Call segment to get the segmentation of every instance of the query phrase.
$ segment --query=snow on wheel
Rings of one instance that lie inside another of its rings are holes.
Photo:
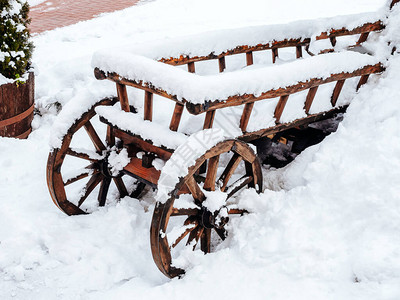
[[[53,202],[64,212],[69,215],[85,214],[105,205],[107,201],[111,201],[129,195],[138,196],[144,188],[144,184],[135,182],[132,178],[125,179],[124,173],[119,172],[121,168],[121,161],[128,159],[126,149],[119,147],[111,128],[100,122],[94,109],[99,106],[111,106],[118,102],[118,98],[106,98],[96,103],[71,126],[63,138],[61,147],[52,150],[49,155],[47,166],[47,183]],[[129,188],[134,187],[133,191],[127,188],[129,183]]]
[[[205,253],[209,253],[218,240],[224,240],[227,234],[225,226],[232,215],[241,215],[246,212],[235,204],[235,195],[245,187],[254,187],[259,194],[262,189],[262,177],[261,166],[255,152],[245,143],[238,140],[225,140],[212,147],[196,159],[194,164],[187,169],[187,175],[180,178],[176,186],[168,192],[168,199],[162,196],[156,205],[153,216],[150,233],[152,254],[157,267],[170,278],[184,274],[184,266],[179,265],[177,261],[184,251],[200,249]],[[176,176],[164,172],[160,178],[159,186],[169,175]],[[174,157],[182,155],[178,150],[169,161],[170,165],[174,165]]]

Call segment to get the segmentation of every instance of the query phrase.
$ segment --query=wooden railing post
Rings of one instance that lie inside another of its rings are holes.
[[[126,112],[130,112],[129,102],[127,94],[126,85],[125,85],[118,82],[116,83],[117,89],[117,93],[120,103],[122,111],[123,110]]]
[[[144,120],[147,120],[152,121],[153,107],[153,93],[146,91],[145,92],[144,109]]]

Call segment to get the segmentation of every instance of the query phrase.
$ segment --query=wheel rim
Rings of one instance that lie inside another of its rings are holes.
[[[174,190],[170,192],[171,196],[166,203],[157,203],[154,211],[150,233],[152,254],[155,262],[160,271],[170,278],[184,274],[184,269],[173,261],[179,258],[179,254],[185,251],[199,248],[205,253],[209,253],[212,247],[211,242],[212,236],[224,240],[226,236],[225,226],[231,216],[246,213],[246,211],[237,207],[233,200],[235,195],[245,187],[254,187],[259,194],[262,189],[262,179],[261,166],[255,153],[246,143],[235,140],[226,140],[213,147],[197,160],[195,165],[189,168],[188,175],[181,179]],[[203,176],[197,173],[206,164],[207,166]],[[172,220],[177,217],[180,220]],[[179,250],[175,251],[179,246]]]
[[[71,126],[63,139],[61,147],[50,152],[47,165],[47,181],[49,189],[53,202],[64,212],[69,215],[87,214],[86,210],[81,208],[83,207],[88,198],[93,198],[97,193],[97,206],[104,206],[113,181],[119,193],[120,198],[128,195],[128,191],[122,178],[123,174],[112,174],[109,169],[108,158],[111,148],[115,151],[120,151],[121,147],[115,147],[115,138],[112,131],[108,125],[105,135],[100,134],[93,124],[96,115],[95,108],[102,105],[107,106],[115,105],[119,98],[106,98],[97,103]],[[77,149],[70,146],[74,143],[73,137],[81,134],[87,141],[85,149]],[[71,157],[74,165],[79,163],[80,172],[76,172],[73,165],[67,166],[71,161]],[[80,190],[77,196],[73,197],[69,191],[72,190]],[[73,175],[67,175],[64,171],[68,166]],[[92,149],[88,149],[88,144],[92,144]],[[143,189],[144,185],[138,185],[138,188]],[[139,191],[133,190],[137,195]],[[105,136],[102,140],[101,136]]]

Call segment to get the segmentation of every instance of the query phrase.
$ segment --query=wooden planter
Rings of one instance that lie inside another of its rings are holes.
[[[34,74],[29,72],[29,77],[26,83],[20,84],[18,86],[14,83],[5,84],[0,86],[0,136],[6,137],[10,137],[26,139],[32,130],[31,123],[33,118],[34,104]]]

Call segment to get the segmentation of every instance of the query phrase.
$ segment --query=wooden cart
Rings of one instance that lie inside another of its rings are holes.
[[[229,218],[246,213],[234,200],[236,195],[246,187],[255,189],[258,193],[262,192],[263,183],[261,162],[252,145],[263,138],[288,144],[292,141],[297,142],[307,136],[303,131],[310,128],[310,124],[329,119],[346,110],[347,105],[337,105],[344,83],[355,79],[354,95],[372,74],[378,74],[384,71],[383,61],[372,64],[366,64],[351,70],[330,73],[326,76],[309,78],[257,93],[234,94],[222,99],[206,101],[200,104],[180,96],[168,87],[164,89],[157,83],[121,75],[118,70],[95,68],[96,79],[108,79],[116,83],[118,97],[102,99],[76,120],[64,135],[61,146],[52,150],[49,156],[47,168],[47,180],[51,196],[55,204],[68,215],[85,214],[84,203],[94,194],[98,206],[104,206],[110,198],[111,187],[113,182],[121,198],[127,196],[139,198],[146,185],[155,188],[162,186],[163,194],[156,202],[150,231],[151,249],[156,266],[168,277],[174,277],[184,273],[183,267],[175,262],[180,252],[196,248],[197,243],[203,252],[208,253],[216,239],[225,239],[227,233],[225,227]],[[340,65],[341,54],[334,53],[317,55],[313,57],[303,58],[303,49],[310,54],[311,37],[289,38],[253,45],[239,45],[232,49],[203,56],[180,56],[160,59],[149,67],[167,64],[175,66],[186,65],[189,72],[195,73],[195,63],[215,59],[222,74],[226,68],[226,57],[234,55],[244,55],[247,66],[252,65],[255,52],[272,52],[272,63],[277,61],[279,49],[293,48],[297,60],[305,64],[325,55],[331,55],[335,66]],[[377,20],[352,29],[339,28],[320,33],[313,40],[329,40],[332,47],[321,52],[334,52],[336,39],[345,36],[357,37],[357,42],[348,48],[359,49],[371,33],[385,30],[384,20]],[[242,133],[233,138],[221,138],[221,130],[212,130],[216,112],[227,107],[233,107],[242,111],[238,126]],[[247,130],[256,103],[268,101],[277,98],[273,115],[275,124],[258,130]],[[169,127],[153,120],[153,95],[172,100],[174,104]],[[304,95],[303,117],[287,122],[280,122],[290,95]],[[188,113],[194,115],[204,115],[203,130],[188,137],[186,133],[179,130],[185,107]],[[330,99],[331,108],[317,113],[310,111],[318,90],[332,82],[334,86]],[[128,102],[127,85],[144,91],[144,102],[142,112]],[[80,159],[89,163],[82,171],[68,177],[63,172],[70,158]],[[70,143],[76,135],[82,137],[81,131],[86,131],[95,151],[79,149]],[[84,188],[71,196],[67,188],[85,180]],[[114,159],[122,153],[129,159],[119,169],[115,166],[119,161]],[[100,124],[106,127],[105,138],[94,128]],[[322,69],[329,73],[329,67],[322,65]],[[285,64],[280,64],[289,68],[291,63]],[[399,1],[391,2],[391,7]]]

